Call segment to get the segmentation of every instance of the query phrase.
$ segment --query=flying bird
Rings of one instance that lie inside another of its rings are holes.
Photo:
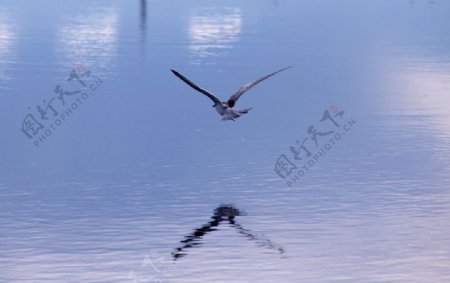
[[[234,120],[238,118],[242,115],[247,113],[252,108],[238,109],[233,108],[238,100],[241,96],[243,94],[259,83],[278,73],[290,68],[291,66],[284,68],[268,74],[257,79],[241,87],[225,102],[220,101],[215,95],[194,83],[181,74],[175,70],[171,69],[172,73],[194,89],[200,92],[210,98],[214,103],[213,107],[215,108],[218,113],[222,116],[222,120]]]

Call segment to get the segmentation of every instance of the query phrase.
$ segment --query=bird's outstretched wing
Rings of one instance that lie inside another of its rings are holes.
[[[202,93],[207,96],[216,104],[213,105],[219,104],[221,103],[219,99],[214,95],[210,92],[200,87],[182,75],[178,72],[172,69],[171,70],[174,75],[175,75],[187,84],[196,90]]]
[[[287,69],[291,68],[291,66],[289,66],[271,73],[259,78],[258,79],[247,84],[243,86],[234,94],[229,98],[228,103],[230,106],[230,107],[234,106],[235,102],[239,99],[240,96],[262,81],[267,79],[272,76]]]

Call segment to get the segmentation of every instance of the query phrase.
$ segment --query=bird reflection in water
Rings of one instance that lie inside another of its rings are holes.
[[[236,217],[247,215],[244,211],[240,210],[233,205],[221,205],[215,209],[212,217],[211,215],[211,221],[201,227],[194,230],[194,232],[186,236],[184,240],[180,241],[183,245],[175,249],[172,253],[173,259],[176,260],[186,255],[189,249],[202,244],[201,241],[206,234],[218,230],[218,226],[224,222],[228,222],[230,226],[236,229],[238,233],[250,240],[255,242],[258,246],[274,250],[281,254],[285,252],[284,248],[268,239],[263,236],[255,234],[251,230],[243,228],[242,226],[236,222]]]

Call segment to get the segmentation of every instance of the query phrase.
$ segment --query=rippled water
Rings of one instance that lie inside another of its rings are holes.
[[[50,1],[0,1],[0,282],[434,282],[450,282],[450,190],[450,40],[448,32],[450,5],[444,1],[303,1],[285,0],[263,1]],[[239,100],[238,106],[254,108],[235,122],[221,122],[210,101],[175,77],[169,70],[173,68],[224,99],[246,83],[272,71],[290,65],[294,66],[256,86]],[[57,89],[76,93],[57,97]],[[316,130],[317,146],[308,129]],[[35,133],[25,126],[33,122]],[[305,141],[311,156],[300,144]]]

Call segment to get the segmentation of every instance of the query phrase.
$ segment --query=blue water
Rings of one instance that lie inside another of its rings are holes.
[[[448,34],[450,3],[444,1],[298,1],[294,0],[208,1],[18,1],[0,1],[0,282],[450,282],[450,149],[450,38]],[[208,98],[190,88],[169,71],[173,68],[225,100],[243,84],[288,65],[293,67],[255,86],[241,97],[236,107],[253,109],[235,121],[221,121]],[[303,141],[310,154],[299,146]],[[316,131],[314,142],[310,127]]]

